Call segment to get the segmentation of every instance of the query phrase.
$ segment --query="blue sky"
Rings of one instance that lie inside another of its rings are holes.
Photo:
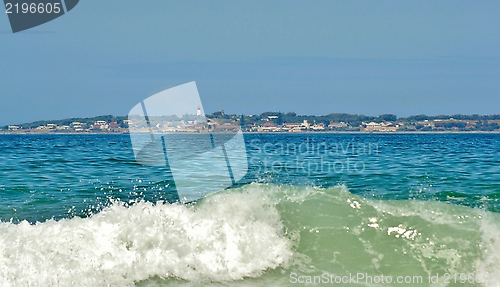
[[[82,0],[71,12],[51,22],[23,32],[12,34],[6,14],[0,15],[0,125],[42,120],[92,116],[105,114],[124,115],[141,100],[163,89],[196,80],[205,111],[209,113],[222,109],[229,113],[248,114],[276,111],[321,115],[336,112],[371,114],[393,113],[403,117],[414,114],[500,113],[500,1],[198,1],[180,1]]]

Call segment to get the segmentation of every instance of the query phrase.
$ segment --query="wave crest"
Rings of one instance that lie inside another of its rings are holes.
[[[224,192],[212,196],[192,205],[140,202],[128,207],[124,203],[116,202],[99,213],[88,218],[77,218],[48,221],[31,225],[26,221],[19,224],[0,223],[0,280],[6,286],[133,286],[137,282],[153,277],[167,278],[173,277],[191,281],[226,281],[258,276],[264,271],[287,263],[292,256],[292,242],[287,238],[277,209],[265,193],[256,194],[242,189],[240,192]]]

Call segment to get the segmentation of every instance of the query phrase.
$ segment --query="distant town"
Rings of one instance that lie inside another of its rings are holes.
[[[500,115],[443,115],[435,116],[419,115],[400,118],[393,114],[384,114],[377,116],[369,116],[356,114],[334,113],[322,116],[298,115],[293,112],[284,113],[278,112],[266,112],[259,115],[248,115],[226,114],[223,110],[203,116],[198,108],[195,114],[174,115],[158,117],[151,117],[146,120],[132,117],[107,115],[88,118],[76,118],[47,121],[40,121],[15,125],[8,125],[0,128],[0,133],[26,133],[30,134],[45,133],[128,133],[130,129],[136,132],[168,132],[201,133],[220,133],[235,132],[239,130],[250,133],[288,133],[321,132],[364,132],[369,133],[422,132],[500,132]]]

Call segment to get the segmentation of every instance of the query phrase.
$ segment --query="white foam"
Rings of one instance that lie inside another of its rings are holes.
[[[499,219],[498,215],[492,213],[482,212],[481,217],[482,219],[480,228],[482,232],[482,241],[480,246],[484,254],[482,258],[478,258],[476,265],[477,274],[480,275],[482,280],[482,286],[492,287],[496,287],[500,286],[500,239],[500,225],[498,219]]]
[[[137,282],[152,277],[174,277],[196,282],[236,280],[260,275],[264,271],[285,264],[292,257],[291,242],[283,234],[283,227],[277,210],[263,192],[256,194],[257,187],[238,192],[216,194],[193,206],[176,204],[140,202],[128,208],[118,202],[89,218],[74,218],[57,221],[51,220],[33,225],[26,222],[18,224],[0,223],[0,281],[3,286],[132,286]]]

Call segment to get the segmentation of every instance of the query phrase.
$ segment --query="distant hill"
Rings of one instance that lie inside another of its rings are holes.
[[[123,128],[127,127],[123,120],[127,120],[127,116],[100,115],[102,116],[89,117],[87,118],[71,118],[56,120],[44,120],[27,123],[20,124],[16,125],[21,129],[32,129],[36,128],[40,126],[45,126],[49,124],[54,124],[60,126],[68,126],[72,124],[70,123],[76,122],[85,123],[83,124],[92,125],[98,121],[105,121],[108,123],[115,122]],[[8,126],[5,126],[4,129],[8,129]]]
[[[476,114],[470,115],[461,114],[429,116],[424,114],[399,118],[393,114],[384,114],[376,116],[369,116],[361,114],[333,113],[325,115],[298,115],[294,112],[265,112],[259,115],[247,115],[227,114],[223,110],[206,115],[207,119],[214,124],[223,125],[234,128],[242,127],[244,131],[305,131],[312,130],[319,131],[323,130],[342,131],[449,131],[500,131],[500,114],[490,115],[480,115]],[[6,131],[49,131],[70,132],[74,131],[101,132],[105,131],[128,132],[127,116],[100,115],[95,117],[81,118],[70,118],[58,120],[48,120],[38,121],[11,126],[5,126],[0,129]]]

